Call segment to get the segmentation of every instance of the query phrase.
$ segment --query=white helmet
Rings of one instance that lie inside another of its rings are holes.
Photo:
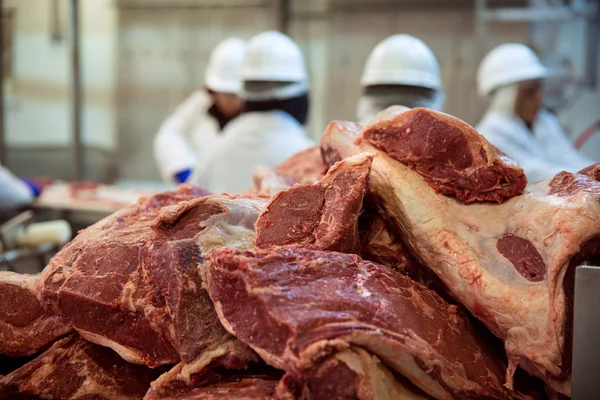
[[[397,34],[386,38],[375,47],[367,59],[361,81],[362,86],[379,85],[408,85],[440,90],[442,86],[441,81],[439,64],[434,54],[424,42],[413,36],[406,34]]]
[[[271,81],[294,82],[304,82],[308,79],[303,55],[297,44],[289,37],[279,32],[273,31],[265,31],[255,36],[249,41],[247,53],[243,63],[242,76],[244,81]]]
[[[234,37],[223,40],[212,52],[205,73],[205,83],[208,88],[216,92],[229,93],[238,93],[242,87],[242,80],[241,76],[242,66],[246,50],[246,45],[245,41],[239,38]]]
[[[522,44],[512,43],[508,44],[503,44],[495,48],[486,55],[479,66],[477,75],[478,93],[482,96],[487,96],[497,89],[501,87],[520,82],[536,79],[544,78],[548,76],[548,72],[532,49]]]

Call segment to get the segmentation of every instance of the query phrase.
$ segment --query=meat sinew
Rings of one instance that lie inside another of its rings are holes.
[[[212,195],[162,209],[151,226],[155,234],[152,239],[147,264],[152,280],[158,287],[165,300],[166,307],[174,328],[174,347],[178,350],[181,360],[190,364],[208,348],[213,348],[231,339],[225,330],[221,327],[211,302],[206,292],[202,287],[202,281],[198,269],[202,265],[204,254],[211,249],[226,246],[232,248],[246,249],[252,247],[254,239],[254,225],[259,214],[264,208],[268,198],[260,196],[226,195]]]
[[[127,400],[141,400],[151,383],[160,373],[160,369],[153,370],[144,366],[131,364],[122,359],[110,349],[87,342],[76,335],[72,335],[56,342],[46,351],[22,367],[5,376],[0,378],[0,400],[29,399],[71,400],[96,399]]]
[[[279,192],[274,196],[258,219],[256,225],[256,247],[265,248],[275,245],[295,244],[308,248],[353,253],[359,251],[360,244],[358,234],[358,218],[362,205],[364,195],[368,187],[368,179],[372,158],[369,154],[361,154],[339,162],[330,169],[325,177],[315,184],[305,185],[297,185],[292,188]]]
[[[179,362],[179,355],[174,347],[173,328],[166,309],[164,298],[151,278],[147,263],[149,246],[154,235],[151,226],[161,208],[208,194],[204,189],[190,186],[181,186],[177,192],[169,192],[142,199],[135,204],[121,210],[82,231],[53,258],[43,272],[38,285],[39,295],[46,309],[66,316],[81,336],[94,343],[110,347],[128,361],[154,367]]]
[[[370,177],[371,191],[378,198],[382,214],[395,224],[414,255],[437,274],[456,298],[500,338],[504,340],[509,360],[507,380],[510,387],[514,370],[519,363],[529,372],[538,376],[557,391],[570,394],[570,357],[572,337],[572,278],[576,264],[598,260],[600,235],[600,185],[585,175],[561,173],[551,181],[530,185],[524,194],[507,200],[502,204],[480,203],[465,205],[436,193],[424,177],[361,139],[361,127],[350,123],[331,123],[322,140],[323,152],[333,161],[366,151],[374,155]],[[380,134],[386,140],[394,140],[394,135]],[[568,186],[562,177],[567,176]]]
[[[379,358],[393,370],[407,378],[424,392],[439,399],[459,397],[487,396],[491,398],[508,398],[511,394],[502,387],[505,367],[495,354],[477,334],[457,307],[449,305],[432,291],[393,270],[361,259],[355,255],[309,250],[291,246],[253,252],[224,249],[214,250],[207,255],[207,287],[224,327],[255,350],[267,363],[300,378],[322,360],[353,345],[363,348]]]
[[[254,374],[248,370],[251,366],[255,366],[259,361],[259,357],[247,346],[238,340],[232,338],[227,341],[204,351],[201,356],[197,357],[192,365],[181,362],[153,382],[144,399],[145,400],[186,399],[204,398],[203,395],[218,387],[222,384],[238,382],[246,378],[255,378]],[[274,381],[272,385],[274,390],[275,384],[280,375],[276,373],[269,379]],[[273,370],[268,372],[277,372]]]
[[[173,340],[182,361],[153,384],[154,396],[170,395],[174,388],[186,391],[192,390],[201,383],[207,363],[217,357],[226,358],[228,368],[242,369],[249,363],[258,361],[256,354],[245,345],[226,332],[220,324],[211,301],[203,287],[199,272],[203,267],[204,254],[211,249],[224,246],[242,249],[252,247],[254,239],[254,223],[266,204],[268,198],[260,196],[226,195],[213,195],[194,200],[161,210],[152,227],[155,233],[150,250],[148,265],[151,276],[165,299],[167,309],[174,329]]]
[[[87,229],[55,257],[45,272],[41,287],[43,298],[49,307],[68,317],[77,331],[88,340],[112,348],[128,361],[153,366],[175,363],[181,360],[189,364],[207,348],[214,347],[231,339],[219,324],[211,302],[203,289],[197,269],[204,252],[212,248],[227,245],[238,248],[252,247],[254,239],[253,225],[268,200],[264,197],[218,195],[203,197],[180,203],[174,202],[186,197],[180,190],[173,200],[157,203],[155,198],[145,200]]]
[[[352,346],[347,349],[341,350],[305,371],[300,376],[289,372],[280,382],[277,389],[278,398],[282,400],[310,398],[315,399],[334,399],[393,400],[397,399],[410,400],[424,400],[430,397],[404,378],[394,373],[376,357],[359,347]]]
[[[13,357],[31,355],[45,348],[58,338],[67,334],[72,328],[67,318],[51,312],[46,313],[40,304],[36,295],[35,287],[38,280],[37,276],[7,272],[0,272],[0,353]]]
[[[495,201],[499,203],[506,199],[522,193],[527,183],[523,170],[513,161],[498,150],[468,124],[452,116],[424,108],[417,108],[406,111],[403,107],[388,109],[365,128],[362,137],[394,158],[409,166],[424,177],[425,181],[439,193],[455,196],[466,203],[477,201]]]

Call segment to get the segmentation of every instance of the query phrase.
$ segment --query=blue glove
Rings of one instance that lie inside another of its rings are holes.
[[[175,179],[177,183],[185,183],[189,178],[192,172],[191,169],[186,169],[179,172],[174,175],[174,179]]]
[[[34,181],[30,179],[26,178],[21,178],[22,182],[26,184],[30,190],[30,191],[34,197],[39,197],[42,191],[42,188]]]

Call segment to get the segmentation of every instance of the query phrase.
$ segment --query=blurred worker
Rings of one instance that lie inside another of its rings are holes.
[[[230,38],[223,41],[212,51],[205,74],[205,88],[195,92],[183,103],[176,110],[162,125],[154,141],[154,154],[164,181],[169,182],[181,183],[187,181],[198,159],[210,154],[224,127],[241,112],[242,104],[239,94],[242,85],[241,76],[241,68],[246,49],[246,43],[240,38]]]
[[[564,133],[556,116],[543,108],[542,79],[548,76],[548,71],[529,47],[521,44],[502,44],[488,53],[479,66],[478,75],[478,91],[481,96],[491,98],[491,104],[485,116],[476,128],[482,134],[493,144],[517,161],[524,170],[530,182],[548,179],[563,170],[574,172],[594,162],[575,149]]]
[[[34,196],[38,195],[39,191],[35,185],[29,181],[20,179],[15,176],[6,168],[0,165],[0,211],[19,207],[30,203]]]
[[[444,93],[442,87],[439,64],[434,54],[424,42],[413,36],[406,34],[397,34],[389,37],[382,41],[373,49],[366,62],[361,80],[363,92],[358,104],[357,117],[360,122],[367,122],[373,119],[377,113],[392,105],[402,105],[410,108],[419,107],[425,107],[441,111],[444,99]]]
[[[294,41],[285,35],[274,31],[266,31],[250,39],[242,70],[244,85],[242,96],[245,102],[243,114],[228,125],[218,146],[214,149],[212,157],[200,160],[191,182],[202,185],[215,192],[225,192],[238,193],[251,187],[253,183],[252,174],[256,166],[274,167],[292,155],[315,144],[304,133],[304,126],[307,120],[309,103],[307,73],[303,56],[300,49]]]

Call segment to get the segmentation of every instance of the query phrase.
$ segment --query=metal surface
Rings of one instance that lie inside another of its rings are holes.
[[[71,0],[70,15],[71,37],[71,72],[72,76],[71,95],[72,127],[72,164],[71,179],[76,181],[83,179],[83,166],[84,166],[81,129],[82,124],[81,117],[82,87],[81,86],[80,55],[79,18],[79,0]]]
[[[600,395],[600,381],[599,377],[600,365],[600,267],[582,266],[576,269],[575,284],[574,323],[573,346],[572,389],[572,396],[573,400],[588,399],[598,399]]]
[[[5,145],[4,114],[4,26],[2,23],[4,9],[3,8],[3,2],[4,1],[0,0],[0,164],[6,165],[5,149]]]

